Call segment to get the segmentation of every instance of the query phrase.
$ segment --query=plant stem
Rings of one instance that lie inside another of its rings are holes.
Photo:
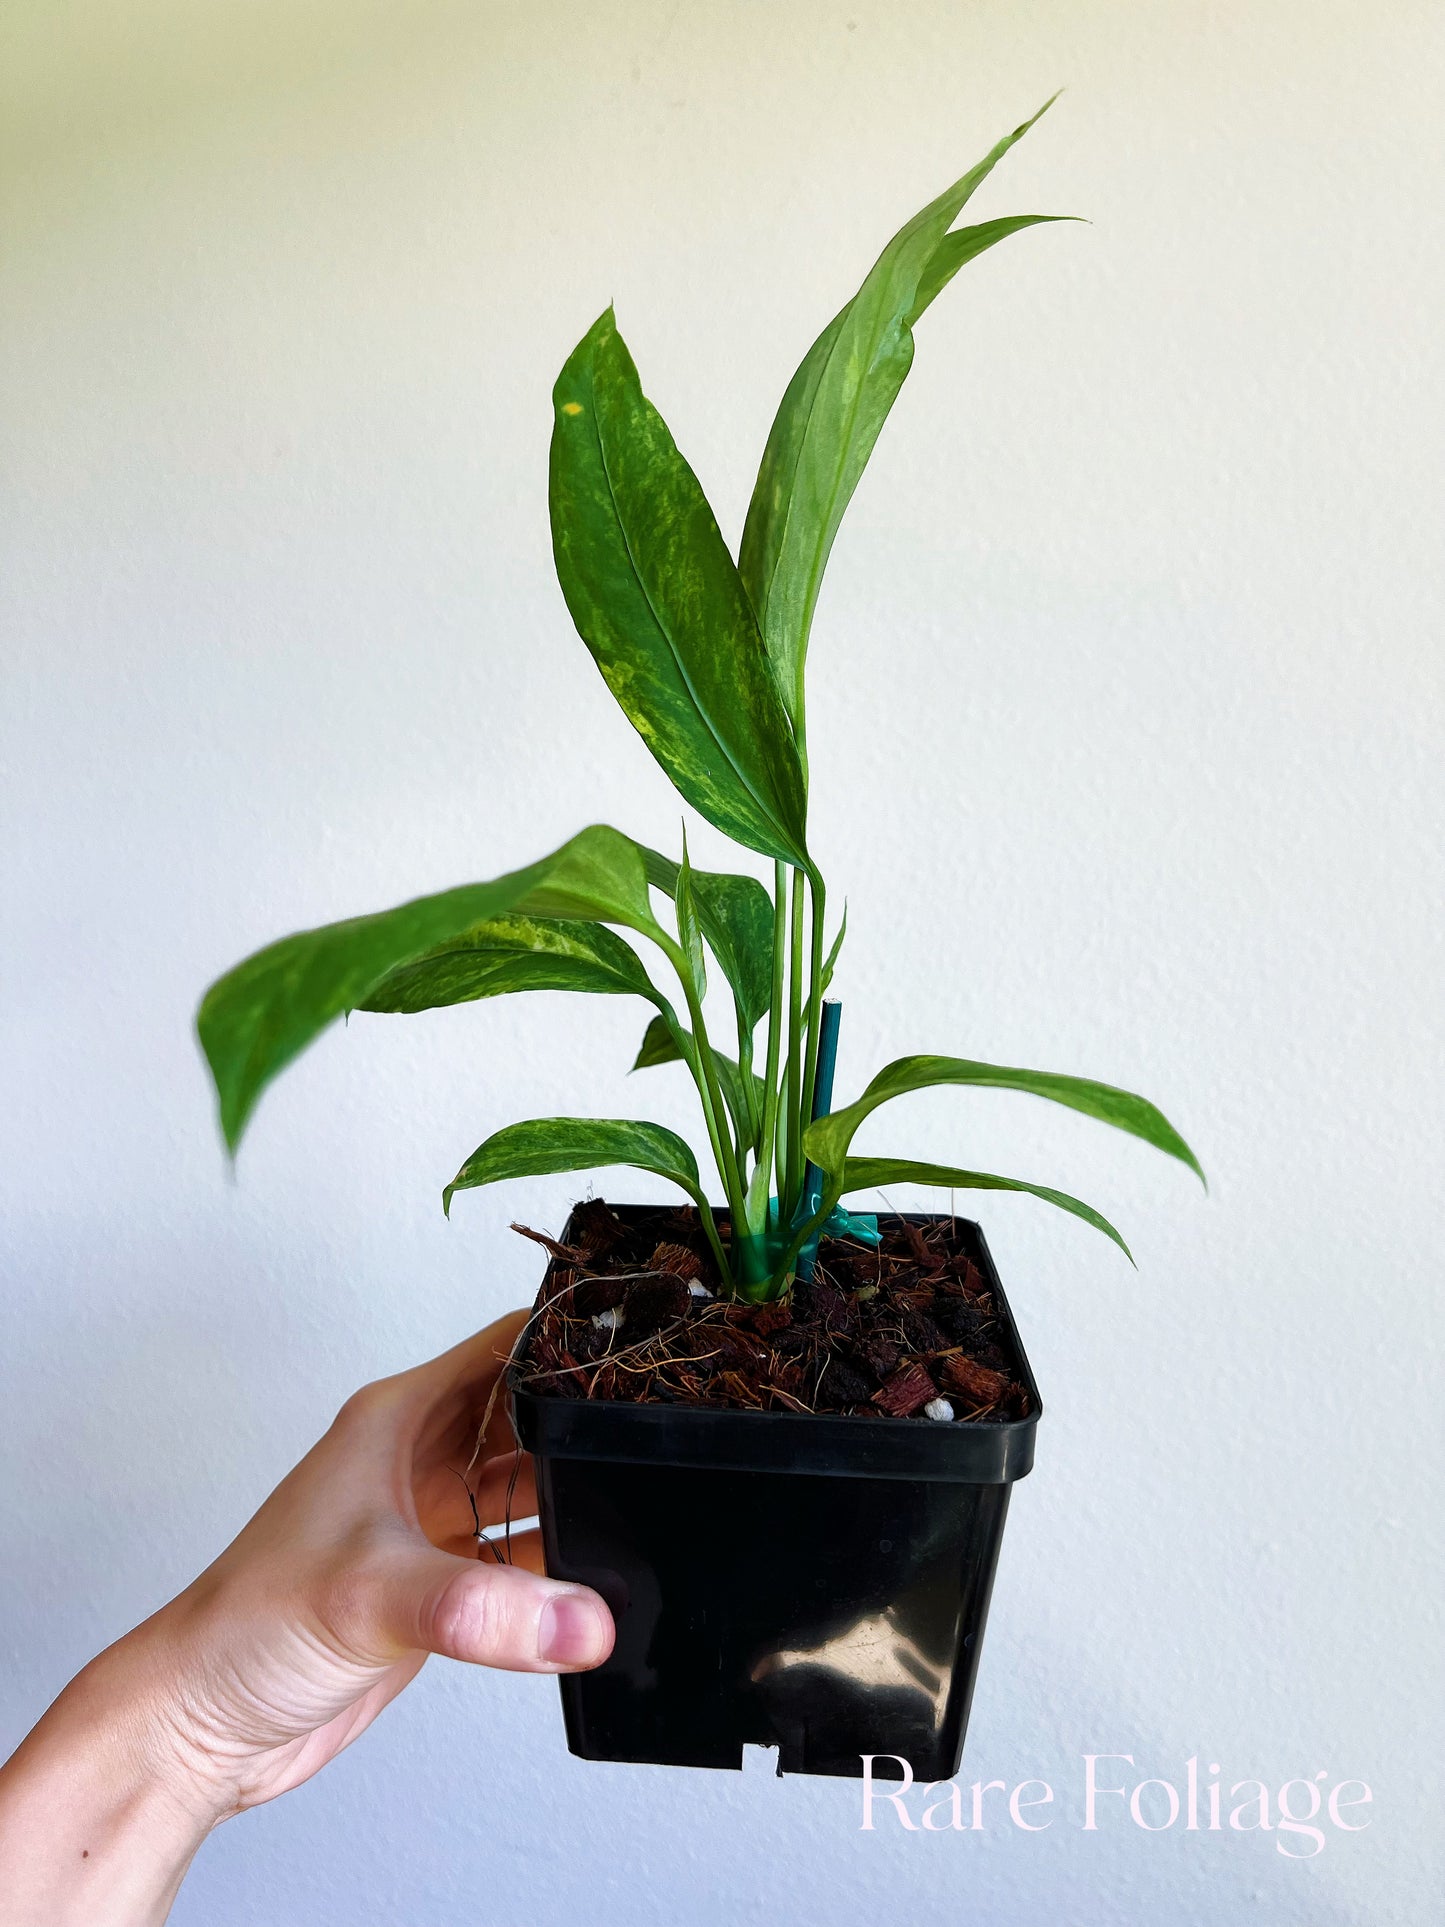
[[[717,1124],[717,1130],[722,1156],[718,1159],[719,1171],[736,1223],[743,1224],[744,1192],[728,1116],[700,1001],[693,986],[689,983],[685,986],[697,1053],[706,1089]]]
[[[698,1089],[713,1155],[735,1228],[746,1227],[746,1197],[738,1169],[724,1103],[700,1003],[685,952],[660,929],[654,937],[667,956],[684,991],[692,1026],[693,1050],[691,1061],[683,1053]]]
[[[696,1199],[703,1228],[719,1267],[720,1276],[726,1279],[730,1274],[728,1256],[723,1246],[711,1207],[703,1193],[699,1192]]]
[[[821,876],[813,872],[810,876],[812,927],[810,981],[807,1011],[807,1049],[801,1096],[803,1129],[812,1120],[821,1026],[822,983],[825,937],[824,930],[826,890]]]
[[[802,1134],[807,1122],[803,1107],[802,1076],[802,983],[804,963],[803,922],[805,877],[801,870],[794,868],[792,874],[790,937],[788,1048],[786,1118],[787,1129],[785,1189],[779,1193],[780,1221],[786,1223],[797,1204],[802,1178]]]
[[[781,1296],[786,1288],[804,1246],[812,1236],[819,1233],[842,1194],[842,1184],[830,1181],[815,1213],[798,1228],[774,1274],[773,1283],[774,1287],[773,1296]]]
[[[758,1160],[749,1194],[750,1228],[758,1232],[766,1227],[766,1211],[776,1147],[780,1093],[780,1067],[784,1012],[783,1005],[786,929],[786,867],[781,861],[775,863],[774,913],[772,959],[772,980],[765,1073],[765,1106]]]
[[[753,1035],[746,1022],[742,1008],[739,1004],[736,1009],[739,1068],[745,1118],[747,1122],[747,1145],[739,1144],[740,1174],[744,1169],[745,1154],[749,1148],[756,1154],[762,1129],[762,1119],[758,1106],[753,1074]]]

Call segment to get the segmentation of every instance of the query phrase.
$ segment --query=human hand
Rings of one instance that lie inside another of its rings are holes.
[[[612,1648],[612,1622],[604,1602],[587,1588],[545,1579],[537,1531],[510,1535],[511,1565],[501,1564],[475,1542],[471,1500],[458,1474],[477,1454],[469,1483],[482,1524],[496,1524],[507,1510],[523,1518],[537,1510],[530,1460],[517,1461],[503,1399],[499,1396],[478,1450],[478,1427],[526,1315],[518,1311],[433,1362],[363,1388],[222,1555],[180,1596],[84,1669],[0,1774],[0,1892],[21,1908],[0,1921],[130,1927],[163,1920],[194,1850],[215,1822],[300,1785],[360,1734],[433,1653],[517,1671],[558,1672],[598,1665]]]

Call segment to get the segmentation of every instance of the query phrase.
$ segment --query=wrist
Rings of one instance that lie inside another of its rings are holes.
[[[0,1774],[0,1920],[61,1927],[150,1927],[163,1921],[193,1855],[226,1806],[206,1775],[188,1772],[185,1750],[155,1688],[157,1677],[147,1626],[117,1642],[71,1682]]]

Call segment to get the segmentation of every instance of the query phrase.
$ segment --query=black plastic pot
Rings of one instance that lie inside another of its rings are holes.
[[[955,1221],[994,1296],[1029,1397],[1029,1416],[1009,1422],[814,1416],[538,1396],[513,1383],[517,1433],[534,1459],[548,1573],[592,1586],[607,1599],[617,1623],[616,1649],[600,1669],[560,1679],[569,1748],[584,1759],[740,1769],[745,1744],[778,1748],[778,1771],[860,1777],[864,1754],[903,1757],[919,1780],[947,1780],[958,1770],[1011,1484],[1031,1469],[1040,1399],[980,1229]],[[902,1777],[887,1759],[877,1760],[875,1777]]]

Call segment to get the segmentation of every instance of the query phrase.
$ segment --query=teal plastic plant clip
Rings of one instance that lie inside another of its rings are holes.
[[[847,1238],[875,1247],[882,1243],[876,1213],[852,1213],[840,1204],[834,1207],[822,1228],[822,1234],[830,1237]]]
[[[840,1204],[835,1206],[821,1228],[820,1238],[845,1238],[873,1247],[879,1246],[882,1241],[876,1213],[853,1213]],[[780,1258],[790,1239],[779,1228],[778,1200],[774,1197],[769,1200],[768,1232],[769,1250],[774,1260]],[[810,1212],[805,1209],[800,1222],[805,1221]]]

